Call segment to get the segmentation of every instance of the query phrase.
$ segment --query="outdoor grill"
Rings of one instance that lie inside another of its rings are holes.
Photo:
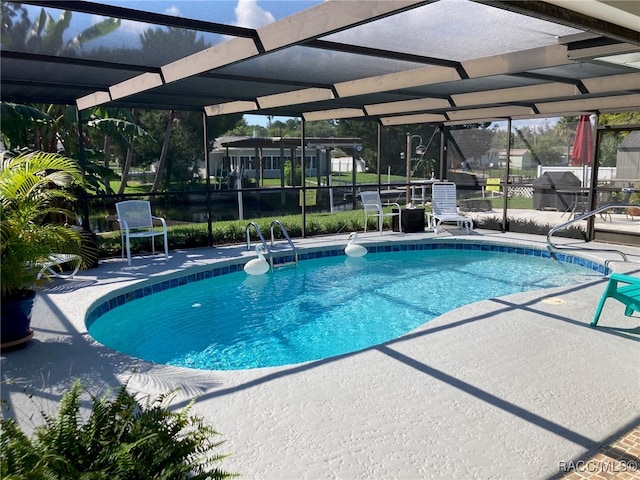
[[[564,211],[568,209],[571,204],[571,194],[562,192],[564,191],[581,189],[581,181],[571,172],[546,172],[533,181],[534,194],[533,195],[534,208],[538,210],[553,209],[560,211]]]

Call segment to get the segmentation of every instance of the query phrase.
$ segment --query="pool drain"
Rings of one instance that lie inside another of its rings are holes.
[[[549,297],[551,298],[546,298],[542,300],[542,302],[547,304],[554,305],[559,305],[564,304],[567,302],[566,301],[560,298],[556,297]]]

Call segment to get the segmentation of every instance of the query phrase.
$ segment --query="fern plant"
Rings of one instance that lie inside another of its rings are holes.
[[[214,466],[228,455],[217,453],[218,448],[223,442],[216,438],[220,435],[200,417],[189,414],[193,401],[180,411],[172,411],[167,407],[175,391],[141,402],[126,390],[126,385],[120,387],[114,395],[107,394],[101,397],[90,395],[92,408],[88,418],[83,421],[80,405],[83,388],[77,380],[61,400],[57,416],[43,414],[44,424],[36,428],[31,439],[11,420],[1,420],[0,445],[0,477],[5,480],[16,479],[80,479],[139,480],[227,479],[237,475],[219,469]]]

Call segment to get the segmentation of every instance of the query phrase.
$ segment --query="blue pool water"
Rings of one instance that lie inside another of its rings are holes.
[[[102,344],[130,355],[153,362],[199,369],[232,370],[293,364],[356,351],[396,338],[457,307],[481,300],[529,290],[581,283],[600,274],[588,268],[531,255],[520,255],[489,251],[444,249],[370,254],[360,259],[339,256],[303,261],[298,268],[281,269],[261,276],[248,276],[242,271],[188,283],[124,303],[89,319],[89,333]]]

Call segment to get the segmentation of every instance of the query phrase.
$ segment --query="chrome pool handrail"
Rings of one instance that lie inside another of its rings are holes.
[[[555,245],[551,239],[552,235],[558,231],[562,230],[574,223],[585,219],[610,209],[617,208],[640,207],[640,205],[631,203],[613,203],[611,204],[603,205],[591,211],[587,212],[568,221],[551,228],[547,234],[547,248],[552,252],[556,252],[562,250],[584,250],[584,249],[573,247],[566,247]],[[589,249],[594,251],[615,253],[620,255],[624,261],[628,261],[627,256],[621,251],[613,249]],[[607,267],[610,260],[605,260],[605,267]]]
[[[274,245],[275,238],[274,231],[274,227],[278,227],[288,243],[292,250],[293,251],[294,259],[293,263],[298,267],[298,251],[288,233],[284,225],[277,219],[272,221],[270,225],[271,237],[271,245]]]
[[[265,250],[265,253],[272,268],[289,265],[291,263],[295,264],[297,266],[299,261],[297,249],[283,224],[279,220],[275,220],[270,223],[271,237],[271,243],[267,242],[259,226],[254,222],[249,222],[246,227],[247,250],[251,250],[251,244],[250,231],[253,226]],[[279,227],[289,246],[290,246],[293,253],[293,262],[288,263],[281,263],[275,264],[274,259],[274,252],[271,247],[274,247],[275,236],[274,227]]]
[[[247,224],[246,230],[247,250],[251,250],[251,246],[250,231],[251,227],[253,227],[259,237],[262,244],[265,248],[266,252],[270,255],[270,249],[258,225],[254,221]]]

